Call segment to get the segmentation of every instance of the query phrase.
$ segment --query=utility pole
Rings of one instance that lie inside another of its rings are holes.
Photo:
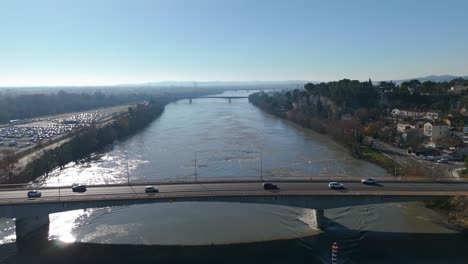
[[[129,173],[128,160],[128,155],[127,151],[125,151],[126,165],[127,181],[128,185],[130,185]]]
[[[60,172],[58,175],[58,183],[59,187],[58,185],[59,189],[58,187],[59,195],[59,200],[61,200],[61,192],[60,187],[61,189],[60,180]]]
[[[194,162],[195,168],[194,167],[195,171],[194,175],[195,179],[195,183],[197,183],[197,157],[196,153],[197,153],[195,150],[195,158]]]
[[[260,176],[262,183],[263,181],[263,171],[262,173],[263,169],[262,154],[261,150],[260,153]]]

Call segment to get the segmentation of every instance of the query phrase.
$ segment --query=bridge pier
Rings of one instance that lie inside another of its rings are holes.
[[[324,210],[322,209],[315,209],[315,213],[316,227],[319,229],[321,229],[325,227],[327,223],[328,219],[326,218],[324,214]]]
[[[231,98],[229,98],[229,103],[231,103]]]
[[[189,98],[189,103],[192,104],[192,98]]]
[[[49,226],[49,214],[37,216],[25,217],[16,218],[15,222],[16,232],[16,245],[19,250],[30,249],[36,249],[40,245],[45,245],[48,240]]]

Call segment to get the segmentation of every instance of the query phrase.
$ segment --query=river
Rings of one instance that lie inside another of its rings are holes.
[[[464,263],[468,257],[468,240],[449,226],[444,216],[415,203],[385,204],[328,210],[324,213],[331,221],[323,230],[316,229],[312,210],[278,206],[217,203],[169,203],[70,211],[50,215],[49,242],[34,253],[16,252],[15,248],[14,219],[0,219],[0,259],[7,263],[24,263],[32,261],[79,263],[89,261],[102,263],[155,262],[185,263],[189,261],[203,263],[330,263],[331,243],[336,240],[339,244],[339,263]],[[166,106],[164,113],[144,130],[122,142],[118,142],[104,153],[97,155],[91,162],[83,164],[68,164],[64,170],[56,170],[40,182],[44,185],[68,185],[75,182],[82,182],[87,184],[162,181],[201,181],[224,179],[237,180],[247,179],[304,178],[339,176],[385,176],[386,172],[376,165],[352,158],[344,148],[324,136],[263,112],[249,103],[247,99],[233,99],[230,103],[225,99],[194,99],[192,103],[187,100],[177,101]],[[246,92],[229,91],[222,95],[246,95]]]

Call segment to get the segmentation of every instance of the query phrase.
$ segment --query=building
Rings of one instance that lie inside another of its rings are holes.
[[[440,112],[426,112],[425,118],[429,120],[435,120],[439,119],[440,114],[438,113]]]
[[[465,145],[468,145],[468,127],[463,127],[463,141]]]
[[[395,118],[396,116],[401,117],[408,117],[421,118],[425,116],[426,114],[425,112],[421,112],[412,110],[406,110],[394,109],[392,110],[392,114]]]
[[[430,111],[424,112],[426,111],[407,110],[404,110],[396,109],[396,108],[392,110],[392,115],[395,117],[412,117],[417,119],[421,118],[431,120],[436,120],[440,118],[440,112],[436,111]]]
[[[391,112],[393,116],[399,116],[400,114],[400,110],[395,108],[394,110],[393,108]]]
[[[350,114],[344,114],[341,116],[341,120],[344,120],[348,121],[353,120],[353,116]]]
[[[447,125],[443,124],[434,125],[428,122],[424,124],[424,135],[430,137],[431,141],[435,142],[434,141],[440,138],[447,137],[449,134],[449,128]],[[468,132],[467,130],[467,134],[468,136]]]
[[[456,94],[460,94],[464,92],[468,88],[467,86],[459,85],[454,85],[456,86],[452,86],[448,91],[449,93]]]
[[[397,126],[397,131],[401,133],[407,132],[406,131],[406,130],[413,129],[415,129],[415,126],[413,125],[408,124],[404,123],[398,123]]]

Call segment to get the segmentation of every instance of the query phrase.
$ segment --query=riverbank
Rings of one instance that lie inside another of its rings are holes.
[[[438,201],[427,202],[426,205],[429,208],[443,212],[447,217],[448,222],[453,225],[463,233],[468,234],[468,197],[456,196],[446,200]]]
[[[254,100],[251,95],[248,100],[255,106],[267,112],[276,116],[293,122],[322,134],[325,134],[338,143],[346,147],[353,157],[371,162],[385,169],[389,174],[394,176],[419,177],[427,177],[431,173],[430,169],[415,160],[405,158],[404,154],[388,148],[386,144],[369,139],[365,139],[361,136],[359,130],[361,125],[351,120],[335,120],[306,116],[302,113],[296,112],[292,109],[270,107],[273,105],[264,102],[264,98],[260,99],[258,95]],[[467,199],[464,197],[455,197],[447,200],[434,202],[434,204],[426,204],[430,208],[443,211],[447,216],[449,223],[466,233],[468,226],[468,215],[466,207]]]
[[[403,171],[402,167],[388,156],[372,147],[372,144],[366,143],[361,131],[362,129],[360,123],[355,120],[333,120],[322,118],[315,116],[307,116],[300,112],[293,109],[289,109],[272,106],[264,101],[269,100],[254,94],[248,97],[250,103],[264,111],[276,116],[293,122],[300,125],[305,128],[311,129],[321,134],[324,134],[346,148],[353,157],[371,162],[385,169],[389,175],[400,176]],[[267,98],[271,97],[267,95]]]
[[[151,101],[130,106],[127,111],[104,123],[94,124],[84,127],[70,134],[67,139],[62,141],[59,145],[53,144],[40,150],[40,155],[35,155],[33,159],[23,164],[15,170],[9,173],[8,177],[4,177],[3,181],[7,183],[24,183],[32,181],[41,176],[46,175],[57,167],[62,168],[67,164],[71,162],[79,163],[90,158],[91,154],[97,152],[114,143],[115,140],[121,140],[137,132],[159,117],[162,113],[166,104],[174,100],[161,100],[157,101],[151,100]]]
[[[396,162],[394,160],[383,153],[375,149],[365,145],[361,145],[361,158],[365,160],[378,165],[386,170],[390,175],[397,176],[402,174],[402,166]]]

